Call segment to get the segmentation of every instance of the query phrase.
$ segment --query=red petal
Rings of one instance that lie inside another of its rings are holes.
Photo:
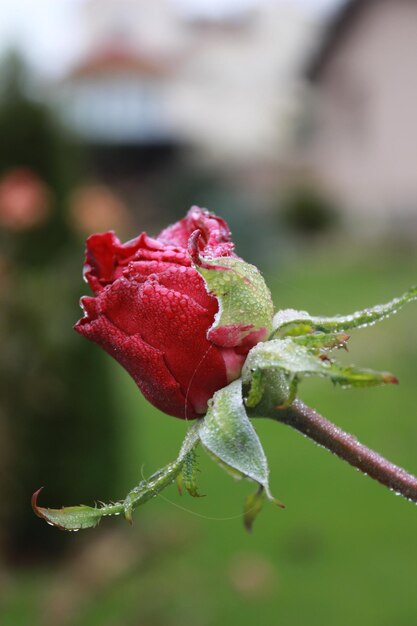
[[[145,396],[154,406],[167,413],[178,417],[191,419],[197,416],[192,406],[187,403],[179,385],[167,367],[163,353],[145,342],[140,335],[127,335],[113,324],[107,317],[101,315],[96,319],[83,324],[78,323],[75,328],[80,334],[97,343],[120,363],[131,375]]]
[[[200,251],[204,252],[204,256],[213,258],[221,256],[232,256],[234,246],[230,239],[230,232],[226,222],[222,219],[198,207],[194,206],[188,212],[186,217],[161,232],[158,237],[158,240],[166,244],[179,246],[186,249],[191,235],[195,230],[199,230],[201,233]]]
[[[221,350],[209,342],[206,335],[218,306],[216,300],[204,293],[204,287],[201,278],[191,278],[189,286],[198,285],[200,291],[194,290],[199,298],[208,300],[210,307],[206,309],[193,297],[164,286],[154,277],[143,283],[133,283],[124,278],[119,279],[97,296],[96,318],[86,317],[76,325],[76,330],[101,345],[119,361],[131,374],[144,393],[157,406],[167,412],[182,417],[194,416],[205,412],[208,400],[216,390],[228,383],[225,361]],[[171,271],[164,275],[167,284],[175,281],[175,272]],[[156,396],[161,395],[158,386],[163,389],[164,401],[163,407]],[[88,314],[95,312],[87,299]],[[181,405],[178,409],[178,395],[179,389],[181,394]],[[183,273],[179,267],[177,273],[183,281]],[[146,385],[153,387],[153,391],[145,390]],[[146,352],[145,356],[139,354],[141,348]],[[185,398],[187,398],[187,411],[185,411]]]
[[[95,293],[99,292],[103,287],[117,279],[123,273],[130,261],[135,259],[142,250],[147,250],[154,254],[160,255],[164,250],[164,246],[156,240],[149,237],[144,233],[123,245],[112,231],[91,236],[87,239],[86,246],[86,257],[84,267],[84,276]]]

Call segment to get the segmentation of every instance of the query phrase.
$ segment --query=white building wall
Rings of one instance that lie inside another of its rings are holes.
[[[409,0],[382,0],[370,4],[349,31],[327,63],[318,85],[316,108],[319,116],[313,148],[313,163],[322,181],[335,192],[341,203],[363,216],[365,215],[376,230],[397,219],[417,222],[417,3]]]
[[[252,20],[233,33],[226,30],[208,34],[204,40],[196,41],[173,86],[172,105],[179,127],[194,143],[201,144],[206,155],[213,158],[241,162],[263,159],[279,161],[286,149],[293,129],[292,123],[298,108],[298,77],[301,72],[302,61],[312,38],[313,26],[295,10],[270,3],[254,14]]]
[[[171,0],[87,0],[83,6],[81,13],[83,49],[86,54],[114,41],[121,42],[138,50],[159,57],[166,57],[172,54],[177,54],[186,42],[187,36],[187,28]]]
[[[265,159],[269,161],[279,160],[286,150],[297,108],[297,76],[301,71],[301,62],[312,39],[314,30],[313,25],[290,2],[286,5],[265,0],[256,12],[250,13],[240,26],[224,25],[199,27],[184,18],[175,8],[174,2],[166,0],[88,0],[83,11],[84,37],[84,49],[91,53],[113,42],[120,42],[143,54],[164,60],[169,68],[168,76],[163,78],[166,122],[180,141],[188,142],[204,157],[226,163],[235,163]]]

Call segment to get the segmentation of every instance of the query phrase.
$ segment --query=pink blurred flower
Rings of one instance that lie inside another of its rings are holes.
[[[50,194],[45,184],[32,170],[25,168],[14,168],[6,172],[0,180],[0,226],[13,231],[27,230],[43,222],[48,214],[50,202]]]
[[[72,195],[70,199],[69,210],[71,223],[77,232],[84,236],[92,232],[98,232],[110,230],[116,230],[120,232],[125,232],[129,230],[130,220],[127,209],[123,203],[106,185],[91,184],[78,187]]]

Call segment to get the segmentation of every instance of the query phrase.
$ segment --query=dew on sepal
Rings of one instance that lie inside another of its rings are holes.
[[[403,305],[417,299],[417,287],[413,287],[401,296],[396,298],[385,304],[381,304],[344,316],[325,317],[315,316],[311,316],[305,311],[298,311],[291,309],[280,311],[274,316],[273,325],[273,336],[280,336],[299,335],[306,334],[315,330],[327,333],[331,332],[344,331],[356,328],[365,328],[373,325],[377,322],[381,321],[396,313],[401,309]]]
[[[201,257],[198,248],[198,239],[200,235],[196,233],[190,240],[191,244],[190,252],[192,261],[196,270],[200,273],[205,282],[207,291],[215,296],[219,302],[219,309],[215,317],[214,322],[208,332],[208,336],[214,343],[228,341],[231,347],[239,345],[246,341],[251,345],[267,338],[272,328],[272,321],[274,310],[271,293],[258,269],[254,266],[236,257],[222,257],[211,259]]]

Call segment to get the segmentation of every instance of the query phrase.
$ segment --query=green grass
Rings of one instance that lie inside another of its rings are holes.
[[[208,497],[197,499],[178,495],[174,486],[136,512],[134,530],[123,527],[123,520],[104,520],[99,529],[74,536],[74,552],[88,550],[91,543],[121,529],[124,544],[134,554],[128,566],[98,584],[87,583],[71,604],[72,609],[61,622],[45,619],[45,607],[52,601],[48,594],[56,572],[46,572],[31,578],[28,573],[16,575],[6,600],[1,625],[10,626],[29,624],[77,626],[215,626],[224,624],[306,626],[412,626],[417,623],[417,507],[398,497],[283,425],[261,421],[255,423],[270,462],[272,491],[287,504],[285,511],[266,504],[250,536],[244,531],[240,517],[243,497],[253,488],[249,483],[233,481],[200,452],[201,470],[200,490]],[[417,472],[417,304],[411,304],[392,319],[370,329],[359,330],[352,336],[349,354],[340,356],[344,361],[394,372],[400,379],[401,385],[367,390],[341,390],[322,380],[308,380],[301,385],[300,397],[364,442],[411,471]],[[348,313],[365,306],[387,301],[417,282],[415,259],[390,259],[364,263],[346,262],[336,269],[334,262],[324,259],[293,267],[269,279],[277,306],[308,309],[313,314]],[[114,388],[120,399],[120,421],[126,433],[126,491],[141,478],[175,457],[187,426],[180,421],[160,414],[145,402],[128,376],[117,365],[109,364],[114,370]],[[74,582],[76,568],[62,571],[64,588]],[[121,558],[110,550],[110,558]]]

